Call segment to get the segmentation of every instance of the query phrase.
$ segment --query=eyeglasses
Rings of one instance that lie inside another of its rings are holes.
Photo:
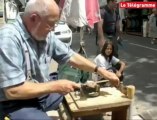
[[[58,22],[50,22],[48,23],[49,22],[46,23],[48,28],[50,31],[54,31],[54,28],[58,26]]]
[[[37,15],[40,19],[42,23],[44,23],[46,28],[50,31],[54,31],[54,28],[58,25],[58,21],[49,21],[46,19],[42,17],[39,17],[41,16],[37,14]]]

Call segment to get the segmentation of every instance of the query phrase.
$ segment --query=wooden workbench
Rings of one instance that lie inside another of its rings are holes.
[[[87,98],[83,98],[83,99],[76,95],[75,94],[74,92],[70,93],[65,96],[64,107],[65,105],[64,109],[66,109],[66,112],[67,110],[70,117],[71,118],[67,118],[67,120],[74,120],[79,117],[94,115],[98,115],[107,112],[112,112],[112,120],[128,120],[130,116],[129,111],[130,106],[131,102],[131,99],[128,98],[122,93],[115,88],[108,87],[106,88],[101,88],[100,91],[101,91],[99,96],[97,97]]]

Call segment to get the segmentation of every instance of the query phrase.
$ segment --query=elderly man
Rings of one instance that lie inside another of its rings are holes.
[[[62,100],[62,95],[66,94],[72,91],[76,88],[80,88],[79,84],[64,79],[55,81],[50,81],[48,73],[48,69],[52,58],[60,64],[64,63],[68,63],[75,67],[91,72],[96,72],[105,78],[110,80],[113,85],[119,85],[119,80],[114,73],[111,73],[97,66],[75,52],[55,37],[52,31],[54,30],[55,24],[59,19],[59,9],[57,5],[54,0],[29,0],[26,6],[24,13],[20,16],[18,16],[16,21],[12,24],[8,24],[4,26],[0,29],[0,80],[0,104],[2,111],[0,112],[1,116],[8,116],[12,120],[49,120],[53,120],[47,116],[46,111],[52,109],[57,109],[59,104]]]

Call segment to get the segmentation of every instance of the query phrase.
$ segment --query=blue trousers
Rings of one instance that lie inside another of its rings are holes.
[[[52,120],[52,118],[48,117],[46,113],[46,111],[50,110],[54,110],[58,109],[59,104],[62,102],[63,98],[63,96],[59,94],[55,93],[51,94],[50,94],[37,99],[25,100],[10,101],[2,102],[0,104],[2,107],[2,115],[6,116],[6,115],[12,120]]]

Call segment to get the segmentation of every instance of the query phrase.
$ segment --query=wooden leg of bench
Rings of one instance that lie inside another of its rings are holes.
[[[64,104],[65,103],[61,103],[59,107],[59,110],[58,110],[60,118],[62,119],[60,120],[73,120],[75,119],[71,117],[67,109]]]
[[[129,112],[127,107],[123,107],[125,108],[115,111],[112,111],[112,120],[128,120],[129,118]]]

